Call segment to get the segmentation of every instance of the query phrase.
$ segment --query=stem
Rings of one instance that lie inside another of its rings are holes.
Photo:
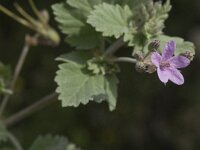
[[[6,8],[4,6],[0,5],[0,11],[7,15],[16,21],[25,26],[29,28],[34,29],[34,27],[32,27],[32,26],[29,22],[22,18],[16,15],[12,12]]]
[[[117,57],[119,58],[115,58],[111,59],[111,61],[118,62],[125,62],[134,63],[134,65],[137,61],[137,60],[132,58],[126,57]]]
[[[28,117],[34,113],[44,108],[50,104],[56,101],[57,93],[53,93],[51,94],[50,94],[39,100],[30,106],[29,106],[26,108],[22,110],[5,120],[5,125],[8,126],[6,127],[11,126],[19,122]]]
[[[42,16],[40,12],[37,8],[34,2],[32,1],[34,0],[29,0],[29,3],[31,7],[35,14],[42,23],[46,24],[46,22],[45,22],[43,17]]]
[[[106,57],[113,54],[114,53],[125,44],[123,40],[123,37],[120,38],[114,43],[109,47],[108,48],[105,53],[104,56],[105,57]]]
[[[32,24],[35,26],[38,26],[38,21],[36,20],[25,11],[19,4],[15,3],[14,4],[14,5],[18,12],[26,19]]]
[[[22,146],[21,145],[17,139],[12,133],[8,132],[8,137],[10,141],[11,141],[13,145],[16,149],[17,150],[23,150]]]
[[[22,68],[25,61],[25,57],[26,58],[29,51],[30,47],[26,42],[24,46],[24,47],[20,56],[16,67],[14,73],[13,78],[10,85],[10,89],[13,90],[17,80]],[[10,95],[6,95],[3,100],[0,107],[0,116],[1,116],[5,109],[10,97]]]

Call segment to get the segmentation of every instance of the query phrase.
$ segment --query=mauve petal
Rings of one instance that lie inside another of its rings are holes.
[[[158,76],[161,81],[162,82],[166,84],[168,82],[169,78],[168,79],[169,74],[168,70],[163,70],[159,68],[157,68],[157,72]]]
[[[164,49],[162,53],[162,57],[163,61],[165,61],[171,58],[174,54],[175,48],[176,50],[176,45],[175,41],[170,41],[168,42],[167,42]]]
[[[162,58],[160,54],[157,52],[153,52],[151,56],[151,60],[153,64],[157,67],[159,67],[160,62]]]
[[[171,66],[172,66],[176,68],[182,68],[186,67],[190,64],[190,60],[187,58],[183,56],[176,56],[172,57],[169,61]]]
[[[183,76],[178,69],[171,67],[169,69],[168,67],[169,74],[168,79],[169,77],[169,80],[178,85],[182,85],[184,82],[184,77]]]

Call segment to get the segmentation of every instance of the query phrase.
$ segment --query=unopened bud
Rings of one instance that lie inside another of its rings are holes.
[[[160,41],[159,40],[155,40],[151,42],[148,46],[148,50],[151,51],[158,50],[158,49],[160,46]]]
[[[189,59],[189,60],[193,60],[194,56],[194,55],[195,54],[190,51],[185,51],[187,52],[180,54],[183,56]]]
[[[145,64],[143,63],[145,62],[139,61],[138,61],[135,66],[136,70],[137,71],[141,73],[146,72],[146,68],[147,69]]]

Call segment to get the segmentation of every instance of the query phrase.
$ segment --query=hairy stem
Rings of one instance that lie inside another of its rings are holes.
[[[19,122],[33,114],[38,111],[44,108],[50,104],[56,101],[57,99],[56,100],[57,96],[57,93],[52,93],[37,101],[33,104],[22,110],[5,120],[5,125],[8,127],[13,125]]]
[[[23,150],[22,146],[21,145],[15,136],[10,132],[9,131],[8,136],[9,140],[11,141],[13,145],[16,149],[17,150]]]
[[[134,65],[137,61],[138,60],[128,57],[117,57],[119,58],[115,58],[111,59],[111,61],[116,62],[125,62],[134,63]]]
[[[105,53],[104,56],[105,57],[112,55],[114,53],[125,44],[123,40],[123,37],[120,38],[114,43],[109,47],[108,48]]]
[[[13,90],[15,85],[20,73],[26,58],[30,48],[29,44],[27,44],[26,41],[22,51],[17,64],[16,66],[12,80],[11,79],[10,89]],[[10,96],[11,95],[7,95],[3,98],[0,108],[0,116],[1,116],[5,109],[9,100]]]

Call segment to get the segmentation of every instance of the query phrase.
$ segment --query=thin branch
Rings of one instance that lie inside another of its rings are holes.
[[[25,26],[29,28],[34,29],[34,28],[29,22],[22,18],[16,15],[12,12],[6,8],[2,5],[0,5],[0,11],[7,15],[16,21]]]
[[[109,47],[108,48],[105,53],[104,56],[105,57],[106,57],[113,54],[114,53],[125,44],[123,40],[123,37],[120,38],[114,43]]]
[[[116,58],[110,59],[111,61],[116,62],[124,62],[135,63],[133,64],[137,63],[137,60],[129,57],[120,57]]]
[[[13,145],[16,149],[17,150],[23,150],[23,149],[20,143],[14,135],[10,132],[9,131],[8,136],[9,140],[11,141]]]
[[[33,114],[44,108],[57,100],[57,93],[54,93],[50,94],[39,100],[30,106],[29,106],[26,108],[22,110],[5,120],[5,125],[8,127],[13,125],[19,122]]]
[[[25,41],[25,44],[23,48],[22,52],[20,56],[14,72],[13,78],[10,85],[10,89],[13,90],[15,85],[20,73],[26,58],[30,48],[29,43],[28,45]],[[1,116],[5,109],[11,95],[6,95],[3,99],[3,100],[0,107],[0,116]]]

